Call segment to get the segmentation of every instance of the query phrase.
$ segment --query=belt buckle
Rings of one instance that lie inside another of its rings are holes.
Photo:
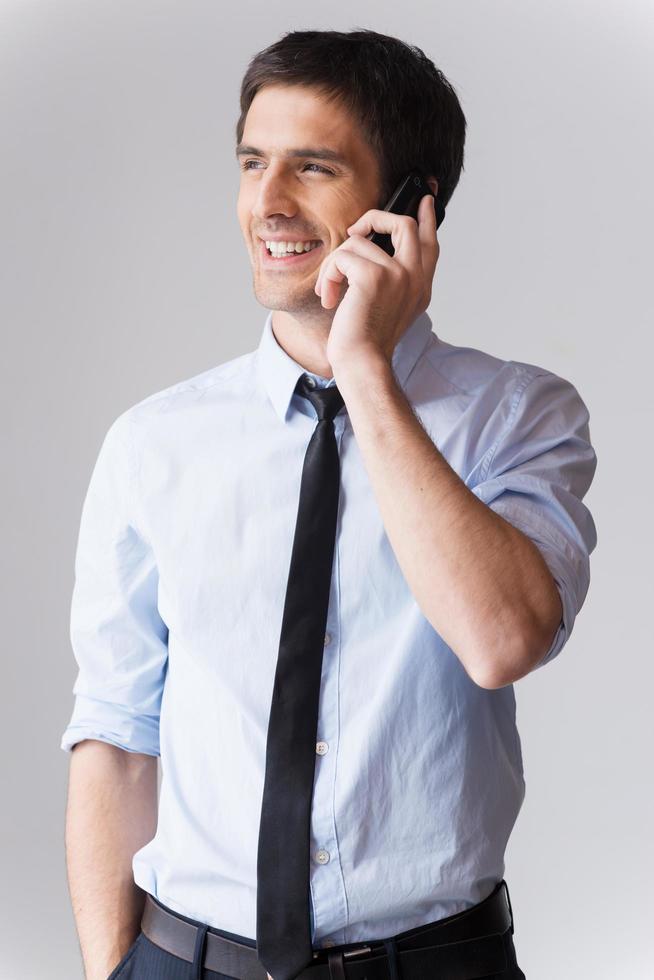
[[[371,946],[364,946],[352,950],[344,951],[342,956],[345,958],[353,956],[362,955],[362,954],[372,952]]]
[[[342,952],[343,957],[350,957],[364,954],[365,953],[372,952],[372,948],[369,946],[362,946],[362,947]],[[312,955],[314,959],[324,954],[328,947],[323,948],[325,949],[314,951]]]

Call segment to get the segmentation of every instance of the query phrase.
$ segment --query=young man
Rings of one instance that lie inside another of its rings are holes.
[[[243,80],[236,146],[241,174],[237,213],[253,270],[255,297],[269,310],[258,349],[148,397],[119,416],[105,435],[81,517],[70,632],[79,669],[75,707],[61,747],[72,751],[66,837],[70,888],[88,979],[239,977],[318,980],[519,977],[503,853],[525,794],[512,682],[552,660],[566,643],[589,586],[589,555],[597,542],[593,519],[582,501],[596,468],[585,405],[573,385],[545,369],[444,342],[432,332],[427,312],[439,250],[433,196],[423,196],[416,219],[382,210],[401,176],[417,166],[446,206],[463,169],[465,119],[452,87],[420,50],[375,32],[292,32],[254,58]],[[374,231],[392,235],[392,257],[367,238]],[[161,798],[157,815],[157,756],[162,762]]]

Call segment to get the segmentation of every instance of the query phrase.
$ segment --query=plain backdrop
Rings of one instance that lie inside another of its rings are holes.
[[[554,662],[515,684],[527,786],[526,798],[506,854],[506,876],[513,900],[518,958],[529,980],[646,980],[651,974],[653,786],[652,741],[652,363],[654,8],[651,2],[429,0],[415,5],[351,1],[334,4],[131,0],[0,1],[0,290],[2,334],[2,750],[0,979],[81,980],[83,972],[65,872],[64,820],[69,758],[58,745],[71,713],[76,667],[67,634],[74,554],[83,498],[103,436],[118,414],[147,395],[257,347],[267,311],[253,297],[250,264],[236,216],[238,169],[233,153],[240,81],[250,57],[291,29],[368,27],[419,45],[453,83],[467,118],[466,166],[439,234],[441,250],[429,313],[440,338],[542,366],[572,381],[586,403],[599,467],[586,500],[599,530],[588,595],[568,643]]]

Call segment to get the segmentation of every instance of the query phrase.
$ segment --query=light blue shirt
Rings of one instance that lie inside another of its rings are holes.
[[[132,857],[137,885],[184,915],[251,939],[256,937],[256,863],[268,723],[303,461],[317,418],[313,405],[293,391],[304,369],[278,346],[269,311],[258,348],[147,397],[114,419],[101,446],[82,508],[71,610],[71,639],[78,669],[73,713],[60,745],[65,751],[84,738],[99,739],[133,752],[162,756],[157,834]],[[504,876],[504,849],[523,801],[525,787],[513,686],[490,690],[478,686],[418,608],[389,543],[345,406],[334,419],[341,469],[341,492],[321,681],[310,842],[312,940],[314,947],[384,938],[468,908],[484,899]],[[593,518],[582,501],[596,469],[587,408],[572,383],[542,368],[443,341],[425,312],[414,321],[394,350],[393,372],[432,440],[472,493],[536,542],[554,578],[562,600],[563,618],[542,665],[556,657],[569,637],[589,587],[589,555],[597,543]]]

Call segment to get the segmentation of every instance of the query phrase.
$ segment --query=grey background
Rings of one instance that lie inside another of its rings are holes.
[[[515,684],[528,794],[506,853],[519,960],[530,980],[651,977],[652,783],[652,520],[651,284],[653,205],[654,9],[649,2],[425,2],[415,6],[354,2],[318,6],[301,3],[154,2],[150,0],[6,2],[0,3],[2,402],[2,752],[0,977],[7,980],[80,980],[82,969],[66,883],[63,838],[68,758],[58,745],[70,715],[76,669],[67,635],[74,552],[83,497],[103,435],[116,415],[148,394],[256,347],[267,312],[253,298],[249,261],[236,216],[238,172],[233,153],[239,83],[251,55],[290,29],[368,27],[420,45],[454,84],[468,120],[466,167],[440,232],[441,253],[429,312],[442,339],[546,367],[572,381],[588,405],[599,469],[586,500],[599,528],[588,596],[569,642],[555,662]]]

